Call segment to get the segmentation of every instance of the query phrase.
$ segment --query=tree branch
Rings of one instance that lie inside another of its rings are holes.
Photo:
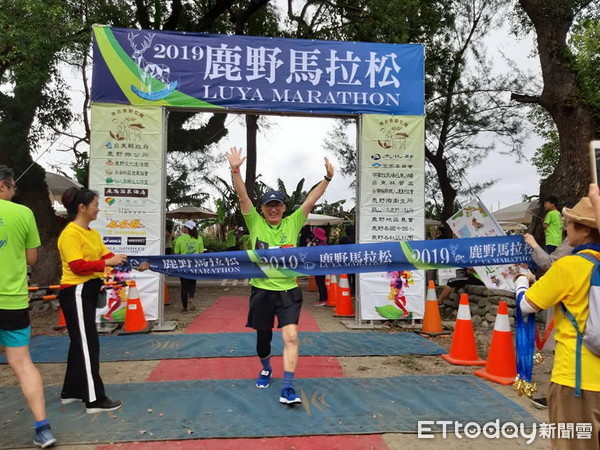
[[[163,27],[164,30],[176,30],[182,10],[182,5],[181,0],[171,0],[171,13],[165,23]]]
[[[540,100],[540,96],[533,96],[524,94],[512,93],[511,94],[511,100],[513,100],[520,103],[533,104],[539,104]]]
[[[213,24],[220,15],[224,13],[230,8],[232,7],[236,0],[217,0],[210,10],[205,14],[202,17],[194,27],[193,31],[202,32],[209,32]]]
[[[135,0],[136,8],[136,13],[137,19],[140,24],[141,28],[146,29],[151,29],[150,21],[149,16],[148,9],[145,3],[145,0]]]
[[[235,26],[235,33],[240,35],[244,34],[244,27],[252,15],[257,11],[264,6],[269,3],[270,0],[250,0],[246,7],[239,13],[235,17],[236,21]]]

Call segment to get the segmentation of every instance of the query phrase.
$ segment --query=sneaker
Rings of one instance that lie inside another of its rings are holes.
[[[269,387],[272,373],[272,370],[262,370],[259,375],[256,382],[256,386],[259,388],[265,388]]]
[[[302,401],[299,396],[295,393],[295,390],[291,387],[284,387],[281,392],[281,395],[279,401],[283,404],[298,404],[302,403]]]
[[[86,403],[86,413],[91,414],[99,413],[109,411],[118,410],[122,405],[122,401],[114,401],[107,398],[103,400],[99,400],[90,403]]]
[[[186,314],[188,313],[188,309],[187,308],[183,308],[181,311],[182,314]]]
[[[61,394],[61,398],[60,399],[62,404],[64,405],[83,401],[83,399],[75,397],[63,396],[63,394]]]
[[[532,404],[538,409],[546,409],[548,408],[546,396],[541,398],[535,398],[531,400]]]
[[[326,306],[327,302],[325,301],[318,301],[313,305],[318,306]]]
[[[57,440],[52,431],[50,425],[44,425],[41,427],[36,429],[33,436],[33,444],[42,448],[46,448],[52,446]]]

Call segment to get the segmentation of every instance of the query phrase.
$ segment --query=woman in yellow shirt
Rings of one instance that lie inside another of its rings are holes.
[[[543,276],[525,292],[525,296],[520,305],[524,315],[541,309],[554,308],[556,346],[551,381],[547,394],[550,422],[557,424],[591,424],[591,439],[576,439],[573,435],[570,439],[558,436],[558,430],[552,441],[552,449],[600,449],[600,358],[581,345],[581,364],[578,370],[576,365],[577,333],[574,326],[562,309],[562,305],[572,315],[578,326],[579,330],[584,331],[589,312],[588,294],[590,287],[593,262],[579,255],[584,254],[600,260],[600,235],[595,217],[595,212],[589,198],[584,197],[571,209],[563,208],[563,216],[567,221],[567,233],[569,245],[574,246],[573,255],[563,257],[557,260]],[[517,289],[528,286],[523,277],[516,279]],[[581,381],[577,383],[576,370],[580,371]]]
[[[86,412],[90,414],[118,409],[122,406],[122,401],[113,401],[106,396],[99,370],[99,341],[96,326],[96,310],[105,268],[117,266],[127,261],[125,254],[114,254],[107,249],[99,233],[88,225],[96,219],[99,209],[97,192],[87,189],[70,188],[62,195],[62,201],[72,221],[63,230],[58,240],[58,245],[62,266],[61,289],[59,293],[59,302],[64,314],[70,338],[70,344],[66,372],[60,401],[65,404],[81,401],[85,402]],[[140,270],[148,268],[146,263]]]

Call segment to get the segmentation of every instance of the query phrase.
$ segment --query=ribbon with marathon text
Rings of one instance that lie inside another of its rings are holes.
[[[531,264],[531,248],[524,243],[522,236],[498,236],[494,237],[391,242],[305,247],[283,248],[184,255],[129,256],[128,260],[131,265],[138,266],[145,261],[149,263],[150,270],[172,276],[191,279],[276,278],[301,276],[406,270],[424,270],[442,268],[484,266],[511,264]]]

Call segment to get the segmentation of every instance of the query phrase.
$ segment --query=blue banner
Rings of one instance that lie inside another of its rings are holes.
[[[391,44],[306,40],[230,35],[219,35],[115,28],[94,25],[94,59],[92,97],[93,102],[157,105],[214,109],[219,108],[250,110],[339,114],[373,113],[399,115],[424,115],[424,46],[419,44]]]
[[[335,274],[445,268],[452,267],[466,267],[511,264],[531,264],[531,248],[524,243],[522,236],[497,236],[499,237],[394,242],[289,248],[226,252],[186,255],[128,256],[128,262],[135,267],[147,260],[151,270],[171,276],[195,279],[254,278],[273,278]]]

